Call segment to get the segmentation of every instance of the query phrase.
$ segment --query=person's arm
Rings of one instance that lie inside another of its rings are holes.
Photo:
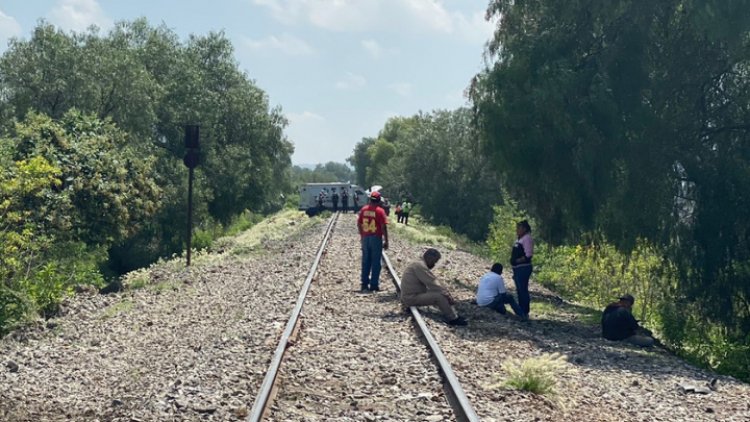
[[[625,320],[627,323],[628,330],[630,334],[631,335],[632,335],[636,334],[639,330],[639,325],[637,321],[630,311],[627,311],[626,314]]]
[[[357,223],[358,230],[361,237],[363,236],[363,232],[362,221],[363,220],[361,210],[360,211],[358,214]]]
[[[385,212],[381,207],[377,209],[379,220],[380,218],[380,222],[382,229],[384,242],[383,245],[383,249],[387,250],[389,246],[389,240],[387,226],[387,216]]]
[[[428,291],[438,291],[445,295],[445,296],[450,297],[450,295],[446,288],[438,282],[436,277],[433,272],[428,269],[419,267],[416,272],[418,278],[425,286]]]

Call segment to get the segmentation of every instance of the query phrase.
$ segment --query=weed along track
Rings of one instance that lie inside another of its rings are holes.
[[[266,419],[276,421],[307,420],[360,420],[439,421],[464,419],[462,413],[454,411],[443,389],[443,379],[428,350],[402,312],[396,289],[388,283],[381,283],[381,291],[373,294],[359,294],[360,260],[360,243],[354,216],[341,215],[322,259],[302,312],[301,327],[296,340],[286,352],[277,380],[278,391],[274,400],[267,403]]]

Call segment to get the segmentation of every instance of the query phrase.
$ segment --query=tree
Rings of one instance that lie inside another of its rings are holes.
[[[547,239],[557,244],[579,241],[592,233],[614,242],[622,251],[629,251],[643,238],[664,248],[681,271],[680,296],[704,317],[724,325],[734,340],[742,339],[750,329],[750,210],[746,193],[750,188],[750,175],[746,171],[750,157],[750,6],[746,0],[665,1],[645,3],[622,0],[603,2],[584,0],[563,3],[532,1],[493,0],[487,14],[499,18],[498,28],[487,49],[489,67],[475,78],[471,90],[477,124],[487,149],[511,194],[538,220]]]
[[[13,115],[20,120],[34,110],[59,120],[71,107],[104,120],[109,119],[127,133],[130,146],[143,160],[155,162],[155,176],[163,194],[158,213],[112,249],[112,259],[119,271],[126,271],[181,250],[184,245],[184,202],[187,186],[184,168],[183,124],[194,123],[201,124],[201,164],[196,170],[195,221],[226,223],[246,209],[263,213],[283,206],[282,192],[291,190],[289,172],[293,148],[283,132],[287,123],[280,108],[270,108],[267,95],[239,68],[233,56],[233,47],[223,33],[211,33],[181,41],[173,31],[163,26],[152,28],[144,18],[131,22],[120,22],[106,35],[94,30],[77,34],[64,32],[45,22],[40,23],[29,40],[14,40],[0,59],[0,116]]]
[[[472,125],[472,114],[467,108],[451,111],[436,111],[432,113],[390,119],[380,132],[378,138],[365,138],[355,148],[355,169],[359,175],[362,169],[357,165],[366,165],[367,182],[382,184],[386,193],[394,201],[408,199],[420,204],[422,215],[433,223],[450,226],[455,230],[477,240],[485,238],[488,226],[492,219],[492,206],[502,201],[498,179],[482,153],[478,139]],[[363,157],[364,145],[368,154]]]

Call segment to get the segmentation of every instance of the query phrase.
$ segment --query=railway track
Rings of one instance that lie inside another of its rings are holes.
[[[335,214],[331,217],[319,248],[264,378],[262,385],[248,417],[249,421],[272,420],[444,420],[475,421],[479,420],[451,367],[421,316],[417,308],[410,308],[417,332],[403,320],[407,317],[399,312],[398,295],[400,280],[388,258],[384,253],[383,280],[391,278],[393,287],[381,282],[382,291],[374,295],[357,294],[359,266],[349,264],[358,261],[360,253],[356,224],[351,216]]]

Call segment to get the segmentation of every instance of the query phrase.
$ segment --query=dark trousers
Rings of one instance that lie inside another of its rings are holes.
[[[516,287],[520,309],[527,315],[530,313],[530,296],[528,287],[530,276],[532,272],[532,265],[513,267],[513,279]]]
[[[408,225],[409,213],[403,213],[402,211],[402,220],[404,224]]]
[[[342,210],[345,214],[348,210],[348,199],[342,199]]]
[[[381,269],[381,265],[383,241],[380,236],[373,235],[362,238],[362,260],[361,283],[361,287],[366,288],[375,289],[379,288],[379,277]]]
[[[505,305],[509,304],[511,308],[516,315],[521,316],[526,315],[516,302],[512,295],[506,293],[498,294],[494,299],[487,307],[495,310],[501,314],[506,314],[506,310]]]
[[[334,201],[333,204],[333,211],[336,212],[338,211],[338,201]]]

